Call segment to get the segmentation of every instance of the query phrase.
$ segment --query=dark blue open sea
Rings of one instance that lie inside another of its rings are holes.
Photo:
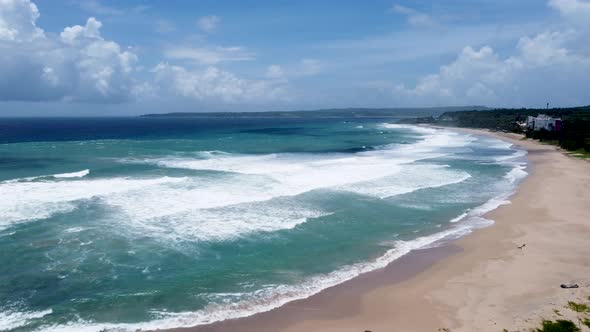
[[[151,329],[190,326],[254,314],[305,297],[369,271],[380,268],[417,248],[434,246],[491,223],[480,216],[505,202],[525,173],[525,153],[495,139],[445,130],[392,124],[390,119],[373,119],[100,118],[4,119],[0,120],[0,331],[82,331]]]

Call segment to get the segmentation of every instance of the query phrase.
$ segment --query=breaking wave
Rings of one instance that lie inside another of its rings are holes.
[[[176,169],[196,171],[191,175],[179,177],[165,176],[154,178],[117,177],[104,179],[88,177],[90,170],[0,182],[0,208],[3,212],[0,230],[19,224],[47,218],[75,210],[81,202],[92,199],[108,209],[118,226],[169,241],[222,241],[253,233],[292,229],[312,219],[329,215],[335,212],[300,196],[316,191],[324,195],[347,193],[377,200],[409,193],[426,188],[435,188],[460,183],[473,177],[466,171],[453,169],[443,162],[433,162],[431,159],[454,155],[458,149],[467,147],[479,138],[442,129],[391,124],[381,124],[382,130],[405,130],[420,138],[413,144],[391,144],[376,150],[347,154],[280,153],[257,155],[233,154],[221,151],[201,151],[192,158],[170,157],[132,160],[126,159],[120,162],[156,165],[165,170]],[[516,184],[526,176],[525,164],[513,160],[524,155],[518,151],[512,155],[494,157],[493,162],[513,167],[504,177],[509,189],[480,206],[465,211],[451,220],[450,227],[441,232],[405,241],[396,241],[380,256],[371,260],[344,266],[330,273],[315,276],[295,285],[274,285],[248,293],[231,294],[239,301],[219,301],[200,310],[189,312],[152,312],[152,321],[140,323],[98,323],[80,320],[61,325],[44,325],[39,330],[48,331],[150,330],[193,326],[248,316],[276,308],[294,300],[306,298],[362,274],[384,267],[413,250],[433,246],[461,236],[490,223],[483,215],[503,204],[507,204]],[[52,313],[50,309],[42,312],[21,313],[9,312],[0,313],[0,330],[18,328]],[[511,145],[493,140],[489,148],[508,149]],[[63,231],[69,234],[83,232],[83,227],[71,227]]]

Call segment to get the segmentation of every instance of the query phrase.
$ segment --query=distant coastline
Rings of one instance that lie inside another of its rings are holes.
[[[203,118],[306,118],[314,117],[321,118],[362,117],[402,117],[415,118],[418,116],[431,116],[443,114],[444,112],[465,111],[477,111],[490,110],[490,108],[483,106],[459,106],[455,107],[439,107],[417,108],[342,108],[292,111],[273,111],[251,112],[185,112],[157,113],[140,115],[140,117],[180,117]]]
[[[590,106],[578,106],[580,107],[533,109],[526,108],[514,109],[499,109],[483,111],[453,111],[445,112],[439,115],[422,116],[400,119],[399,123],[463,128],[482,129],[498,132],[522,134],[529,138],[548,144],[556,145],[567,151],[574,156],[586,159],[590,158]],[[560,126],[554,130],[545,128],[532,128],[529,124],[530,119],[534,119],[539,116],[545,116],[559,122]]]

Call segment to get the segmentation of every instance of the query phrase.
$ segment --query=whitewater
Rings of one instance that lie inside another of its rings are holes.
[[[6,268],[0,275],[0,331],[82,331],[156,329],[194,326],[264,312],[383,267],[415,249],[436,246],[493,223],[482,215],[504,204],[527,173],[526,154],[507,143],[492,138],[440,129],[396,124],[377,119],[341,121],[301,121],[295,124],[280,120],[262,120],[244,124],[194,122],[190,130],[128,137],[0,144],[0,155],[9,156],[7,171],[0,180],[0,251],[8,253],[0,261]],[[138,122],[154,120],[135,120],[124,123],[131,128]],[[21,167],[28,162],[36,167]]]

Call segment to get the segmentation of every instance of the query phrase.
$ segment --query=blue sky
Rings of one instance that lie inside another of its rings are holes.
[[[541,107],[548,101],[557,106],[590,104],[590,2],[586,0],[472,0],[430,1],[425,0],[375,1],[148,1],[0,0],[0,116],[57,115],[125,115],[151,112],[289,110],[342,107],[407,107],[469,105],[484,105],[502,107]]]

